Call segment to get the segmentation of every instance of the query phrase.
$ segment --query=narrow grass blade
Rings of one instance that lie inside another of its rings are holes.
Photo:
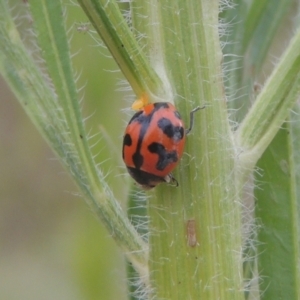
[[[135,93],[139,97],[146,93],[152,99],[158,101],[158,96],[162,98],[166,97],[170,99],[170,95],[166,95],[167,91],[161,78],[159,78],[156,72],[149,63],[149,61],[146,56],[129,27],[126,21],[122,15],[118,5],[114,0],[107,1],[105,0],[77,0],[87,15],[96,30],[99,34],[130,84]]]

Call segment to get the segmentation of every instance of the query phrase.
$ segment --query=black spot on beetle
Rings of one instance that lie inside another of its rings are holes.
[[[160,109],[161,108],[169,108],[169,106],[167,102],[156,102],[158,103],[154,103],[154,109],[155,107],[154,111],[156,111]]]
[[[151,153],[155,153],[158,154],[158,161],[156,165],[156,168],[161,171],[165,169],[170,163],[173,163],[177,161],[178,159],[177,152],[175,151],[167,152],[165,148],[162,144],[156,142],[152,142],[148,147],[148,149]]]
[[[133,115],[128,124],[129,126],[132,122],[136,122],[136,121],[140,123],[141,123],[143,115],[142,116],[143,112],[144,111],[139,111]]]
[[[131,146],[132,144],[132,140],[130,135],[128,134],[127,133],[124,137],[123,142],[123,146],[127,145],[125,146]]]
[[[124,137],[123,141],[122,156],[124,160],[124,150],[125,146],[131,146],[132,144],[132,140],[130,135],[128,134],[127,133]]]
[[[143,164],[144,160],[143,156],[139,153],[141,152],[135,152],[132,157],[133,161],[134,164],[137,169],[140,169]]]
[[[182,139],[184,135],[184,130],[182,126],[174,126],[169,119],[165,118],[161,118],[158,122],[158,126],[163,132],[166,135],[170,138],[171,138],[175,141],[178,141]]]

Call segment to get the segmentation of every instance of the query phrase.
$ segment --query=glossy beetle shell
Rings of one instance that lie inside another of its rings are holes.
[[[169,182],[173,178],[170,174],[178,163],[183,153],[185,142],[185,129],[179,113],[171,103],[163,102],[153,103],[147,105],[133,116],[129,122],[126,128],[123,141],[123,158],[129,173],[139,185],[146,189],[150,189],[162,182]]]

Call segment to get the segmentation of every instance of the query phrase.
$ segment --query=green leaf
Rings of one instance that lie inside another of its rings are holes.
[[[226,81],[226,87],[229,98],[229,107],[235,110],[232,116],[233,119],[240,122],[247,112],[252,103],[252,98],[256,96],[257,92],[255,86],[264,84],[260,81],[265,77],[265,71],[263,67],[266,61],[270,59],[268,55],[275,39],[278,37],[278,30],[282,24],[294,3],[292,0],[281,1],[273,0],[262,0],[246,1],[236,0],[228,10],[224,12],[224,23],[229,24],[223,38],[225,45],[223,52],[225,55],[224,61]]]
[[[255,215],[259,231],[258,236],[258,273],[260,281],[261,300],[282,299],[296,300],[300,298],[299,247],[299,198],[299,172],[296,172],[296,166],[300,163],[299,148],[295,148],[294,140],[299,138],[300,129],[299,116],[297,114],[297,122],[294,117],[284,124],[264,154],[259,161],[258,167],[262,176],[257,175],[256,178],[258,187],[255,191],[256,202],[255,211]]]
[[[252,69],[251,77],[256,78],[260,73],[267,54],[277,33],[278,29],[285,17],[287,13],[293,4],[292,0],[279,1],[275,0],[253,0],[245,22],[245,27],[244,38],[242,44],[244,49],[243,53],[247,53],[247,57],[245,57],[246,63],[246,68]]]

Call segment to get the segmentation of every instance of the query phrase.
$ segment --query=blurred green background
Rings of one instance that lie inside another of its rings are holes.
[[[72,180],[30,121],[0,76],[0,260],[0,300],[28,299],[32,300],[39,299],[101,299],[105,300],[126,299],[126,285],[124,259],[118,248],[80,195]],[[129,115],[121,110],[131,105],[125,98],[131,95],[117,90],[122,76],[117,67],[105,49],[99,46],[83,28],[92,30],[91,26],[82,26],[87,21],[78,7],[73,6],[69,1],[65,1],[67,24],[69,31],[75,74],[79,75],[78,87],[84,87],[81,93],[83,116],[88,117],[86,124],[88,135],[98,135],[91,140],[91,144],[98,142],[93,148],[98,163],[103,162],[102,167],[108,174],[108,181],[124,206],[126,190],[125,170],[121,161],[121,153],[122,135]],[[22,18],[21,1],[15,1],[14,15],[21,30],[31,27],[30,18]],[[104,128],[106,139],[99,128]]]

